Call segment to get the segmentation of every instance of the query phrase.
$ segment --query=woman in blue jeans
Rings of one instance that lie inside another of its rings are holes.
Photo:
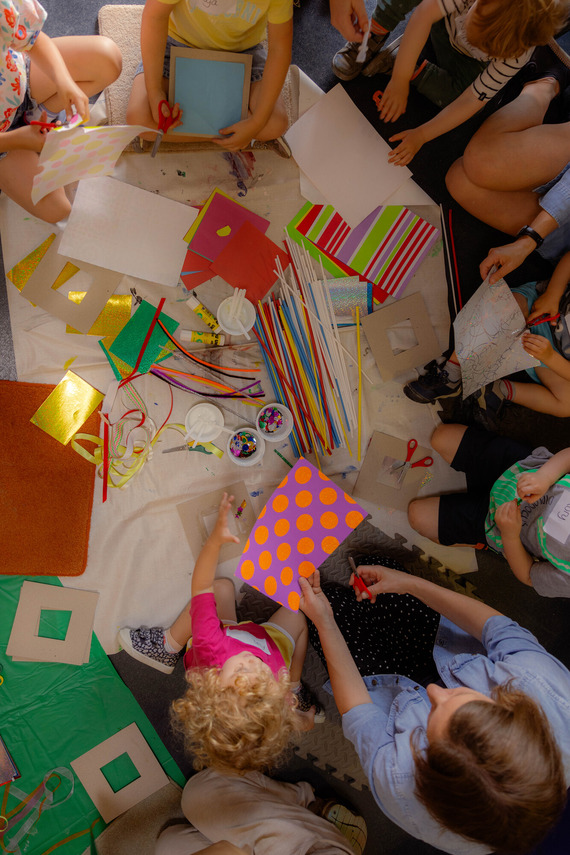
[[[356,627],[343,638],[330,603],[321,588],[318,570],[309,581],[301,579],[301,608],[317,628],[345,736],[354,744],[377,804],[390,819],[412,835],[452,855],[481,855],[492,852],[524,853],[533,848],[556,822],[563,808],[570,779],[570,672],[541,646],[531,633],[485,604],[409,574],[379,565],[359,566],[358,570],[373,596],[363,607],[372,608],[388,594],[412,597],[441,615],[433,652],[438,677],[426,686],[398,673],[369,674],[362,678],[351,654]],[[376,639],[371,635],[368,646],[373,649]]]

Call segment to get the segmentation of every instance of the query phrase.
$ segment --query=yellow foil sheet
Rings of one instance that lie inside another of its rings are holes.
[[[7,272],[6,275],[13,283],[20,292],[34,271],[49,248],[56,236],[54,232],[39,246]]]
[[[32,417],[30,421],[62,444],[66,445],[104,398],[104,395],[73,372],[69,370],[60,382]]]
[[[95,322],[89,331],[88,335],[109,336],[116,337],[130,319],[132,304],[132,295],[113,295],[107,302],[105,306]],[[69,291],[68,298],[79,305],[87,292],[73,291]],[[68,324],[65,332],[73,334],[82,334]]]

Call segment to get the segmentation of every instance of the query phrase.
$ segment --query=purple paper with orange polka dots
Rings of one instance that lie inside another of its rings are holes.
[[[366,517],[367,513],[355,501],[305,459],[301,458],[274,492],[259,516],[247,542],[235,575],[280,604],[297,612],[299,608],[300,594],[298,576],[309,577],[314,571]]]

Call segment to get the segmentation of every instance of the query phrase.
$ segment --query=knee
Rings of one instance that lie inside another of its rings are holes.
[[[58,223],[68,217],[71,211],[71,204],[62,187],[61,191],[55,191],[40,201],[35,207],[34,213],[41,219],[46,222],[52,224]]]
[[[431,447],[441,456],[445,456],[444,453],[449,444],[450,435],[451,433],[450,426],[446,424],[440,424],[434,431],[430,440]]]
[[[109,85],[117,79],[122,70],[122,56],[119,48],[113,40],[105,36],[100,36],[99,48],[101,60],[101,77],[103,78],[100,82],[103,88]]]
[[[408,506],[408,522],[413,529],[419,533],[423,534],[425,515],[424,510],[424,504],[425,500],[421,499],[413,499]]]
[[[462,205],[462,199],[466,198],[466,194],[469,183],[463,165],[463,158],[459,158],[450,167],[445,177],[446,186],[451,196]]]
[[[497,172],[497,167],[501,171],[505,169],[505,164],[497,162],[496,153],[490,145],[486,135],[480,131],[471,139],[466,148],[462,160],[463,171],[467,179],[473,184],[484,189],[493,186],[493,179]]]

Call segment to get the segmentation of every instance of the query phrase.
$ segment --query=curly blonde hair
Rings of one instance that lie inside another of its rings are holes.
[[[174,729],[183,734],[186,751],[194,755],[194,767],[199,771],[207,766],[222,772],[245,773],[249,771],[264,771],[276,765],[286,750],[294,727],[295,702],[290,692],[290,678],[284,668],[276,678],[270,673],[262,672],[254,677],[238,676],[232,685],[222,685],[218,666],[206,669],[192,668],[185,673],[188,687],[184,696],[172,703],[171,718]]]
[[[515,3],[510,0],[479,0],[473,17],[480,30],[477,46],[486,51],[489,56],[499,59],[518,57],[531,47],[547,44],[565,24],[569,13],[569,0],[519,0]]]

